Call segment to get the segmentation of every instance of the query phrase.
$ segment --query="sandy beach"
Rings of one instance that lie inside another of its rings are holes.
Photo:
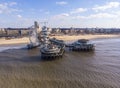
[[[28,44],[30,42],[28,37],[23,37],[25,38],[17,38],[6,40],[5,38],[1,38],[0,41],[0,45],[4,45],[15,44]]]
[[[69,36],[71,35],[56,36],[51,36],[51,38],[55,37],[55,38],[66,41],[70,41],[80,39],[96,39],[109,38],[113,38],[120,37],[120,35],[114,35],[108,34],[110,35],[75,35]],[[23,37],[25,38],[18,38],[6,40],[5,38],[1,38],[0,41],[0,45],[4,45],[13,44],[28,44],[29,42],[29,38],[27,37]]]
[[[60,39],[66,41],[70,41],[80,39],[90,39],[88,40],[95,39],[99,39],[112,38],[120,37],[120,35],[111,35],[113,34],[107,35],[102,34],[104,35],[93,35],[89,34],[91,35],[76,35],[68,36],[70,35],[59,36],[55,36],[55,38]]]

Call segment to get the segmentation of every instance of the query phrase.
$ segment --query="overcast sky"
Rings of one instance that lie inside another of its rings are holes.
[[[40,23],[44,21],[46,21],[48,22],[48,26],[53,27],[103,27],[107,28],[114,27],[120,27],[120,0],[0,0],[0,28],[5,27],[28,27],[32,25],[34,21],[38,21]]]

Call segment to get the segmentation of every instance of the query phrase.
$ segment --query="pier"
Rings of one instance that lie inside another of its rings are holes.
[[[76,51],[91,51],[95,50],[95,45],[94,44],[89,42],[90,41],[85,39],[82,39],[78,40],[75,42],[71,44],[65,46],[69,47],[69,50]]]
[[[75,43],[68,44],[64,44],[66,43],[62,40],[59,40],[55,38],[50,38],[49,35],[51,34],[51,30],[48,30],[50,29],[46,26],[43,26],[41,32],[40,30],[40,35],[39,37],[37,31],[39,28],[39,26],[37,22],[35,22],[33,27],[31,29],[29,33],[29,36],[30,44],[27,45],[28,49],[32,49],[35,48],[40,47],[40,50],[41,58],[47,58],[45,59],[56,58],[60,58],[64,55],[66,46],[68,48],[69,48],[70,51],[93,51],[95,48],[94,44],[90,43],[90,41],[86,39],[80,39],[74,42]]]
[[[51,39],[49,38],[50,30],[45,26],[43,26],[41,33],[41,37],[43,41],[41,44],[42,44],[41,49],[40,47],[41,58],[45,58],[49,59],[52,58],[59,58],[63,56],[65,50],[63,49],[65,49],[65,45],[63,45],[60,41]]]

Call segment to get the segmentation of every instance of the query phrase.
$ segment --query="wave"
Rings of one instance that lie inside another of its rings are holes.
[[[0,52],[7,50],[14,49],[18,49],[25,48],[25,45],[20,45],[16,46],[0,46]]]
[[[111,39],[100,39],[92,40],[93,43],[109,43],[120,42],[120,39],[118,38],[115,38]]]

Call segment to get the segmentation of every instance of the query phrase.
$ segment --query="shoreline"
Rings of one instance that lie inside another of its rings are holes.
[[[85,35],[74,35],[70,36],[70,35],[56,36],[55,36],[51,38],[55,38],[66,41],[71,41],[81,39],[86,39],[90,40],[99,39],[103,39],[116,38],[120,38],[120,35],[106,34],[108,35],[102,34],[104,35],[97,35],[99,34],[95,35],[87,34]]]
[[[71,41],[81,39],[86,39],[91,40],[98,39],[102,39],[115,38],[119,38],[120,36],[120,35],[106,34],[108,35],[103,34],[105,35],[94,35],[88,34],[90,35],[86,34],[88,35],[71,35],[73,36],[67,35],[65,35],[61,36],[63,35],[59,36],[50,36],[50,38],[55,38],[66,41]],[[19,44],[28,44],[30,42],[28,37],[23,37],[25,38],[17,38],[6,40],[5,38],[1,38],[0,41],[0,45],[6,45]]]
[[[23,37],[25,38],[20,38],[8,39],[8,40],[4,38],[1,38],[0,41],[0,45],[11,45],[15,44],[13,45],[18,44],[28,44],[30,42],[28,37]]]

